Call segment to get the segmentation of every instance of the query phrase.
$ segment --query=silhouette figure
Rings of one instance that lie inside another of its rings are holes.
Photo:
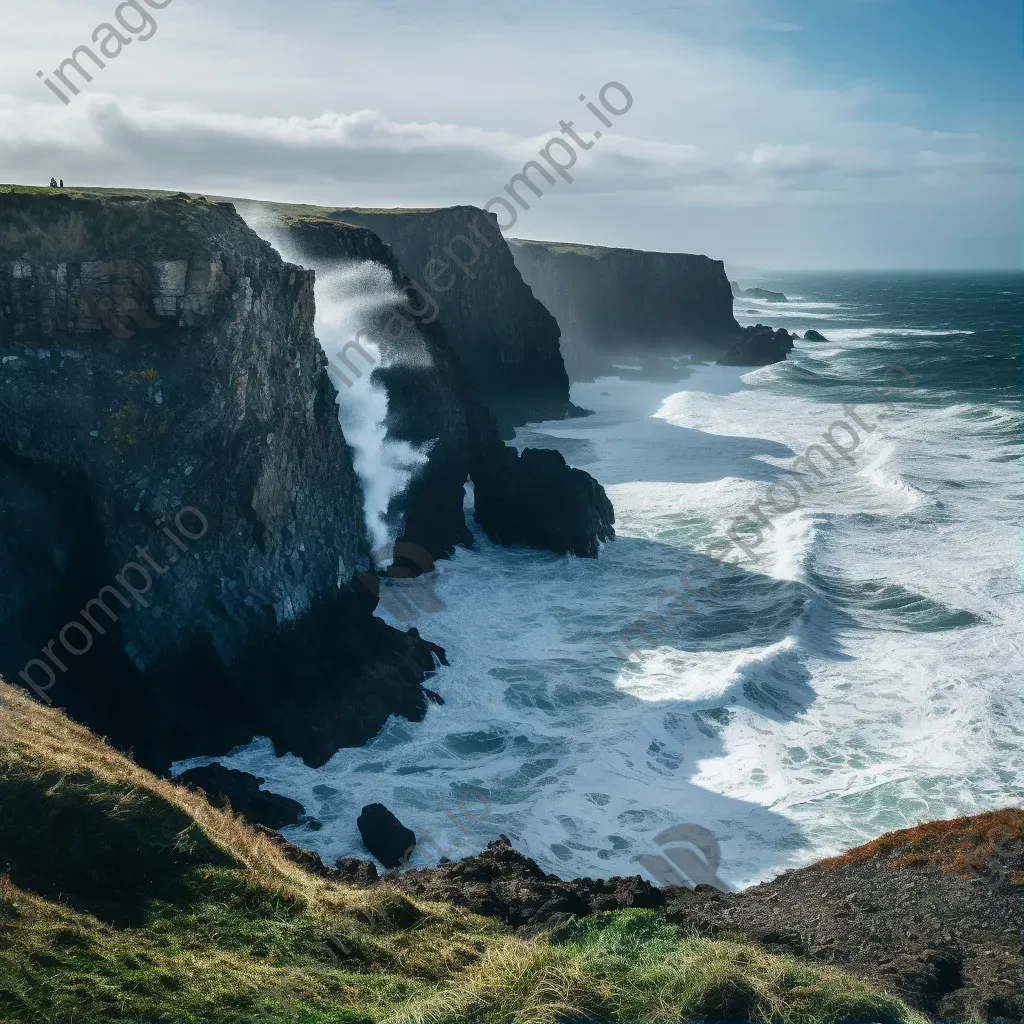
[[[60,179],[59,183],[59,187],[63,189],[64,185],[63,179]]]
[[[51,177],[49,185],[49,187],[54,188],[58,187],[57,182],[55,178]]]

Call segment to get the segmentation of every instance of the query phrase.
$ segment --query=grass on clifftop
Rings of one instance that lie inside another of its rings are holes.
[[[99,198],[109,197],[151,199],[169,198],[184,195],[196,198],[202,197],[211,202],[225,202],[245,206],[250,204],[260,207],[269,215],[283,221],[314,219],[335,219],[335,215],[348,211],[364,214],[426,214],[448,209],[447,207],[391,208],[354,207],[348,205],[330,206],[290,203],[192,192],[186,193],[167,190],[66,185],[61,187],[9,184],[0,183],[0,195],[58,195]]]
[[[81,727],[0,681],[0,872],[0,958],[0,1022],[12,1022],[285,1021],[319,1024],[357,1020],[410,1022],[612,1020],[894,1021],[919,1021],[904,1005],[839,971],[769,954],[750,943],[690,938],[649,911],[628,911],[575,921],[533,941],[520,940],[499,924],[447,905],[413,901],[386,885],[365,891],[317,879],[287,860],[273,843],[227,812],[212,808],[203,797],[152,776]]]

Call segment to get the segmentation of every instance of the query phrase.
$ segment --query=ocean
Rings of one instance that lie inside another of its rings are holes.
[[[318,771],[258,740],[220,760],[264,777],[270,790],[298,799],[323,825],[286,828],[287,837],[332,859],[365,855],[355,824],[362,805],[382,801],[419,835],[414,865],[466,856],[502,833],[547,870],[565,877],[645,873],[637,858],[659,853],[656,837],[671,826],[694,825],[713,836],[723,882],[740,888],[917,822],[1024,803],[1024,630],[1021,334],[1024,329],[1024,278],[1019,274],[832,274],[768,275],[742,282],[787,293],[786,305],[737,298],[737,319],[823,333],[828,342],[800,341],[786,362],[755,370],[699,365],[678,381],[641,381],[627,374],[573,386],[572,400],[595,415],[523,427],[516,445],[555,448],[603,483],[616,509],[618,538],[595,561],[496,546],[475,530],[476,544],[442,563],[430,581],[439,599],[411,624],[446,649],[450,661],[429,684],[445,698],[420,724],[394,719],[365,748],[341,750]],[[794,479],[788,467],[838,421],[859,422],[857,447],[828,470],[794,510],[773,515],[754,554],[722,578],[716,600],[696,601],[682,614],[664,614],[665,601],[714,542],[772,487]],[[624,654],[615,639],[646,613],[658,622]]]

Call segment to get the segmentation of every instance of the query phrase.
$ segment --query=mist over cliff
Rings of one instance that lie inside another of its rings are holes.
[[[563,418],[570,410],[569,383],[559,347],[559,325],[539,297],[525,283],[493,215],[473,207],[460,206],[446,209],[380,211],[341,209],[331,214],[339,220],[368,227],[392,248],[411,282],[410,299],[421,320],[437,323],[460,361],[468,382],[495,416],[504,437],[510,437],[512,427],[534,420]]]

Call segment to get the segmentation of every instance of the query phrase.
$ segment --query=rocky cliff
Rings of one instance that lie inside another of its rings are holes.
[[[371,369],[352,351],[341,375],[369,372],[388,395],[388,437],[423,448],[428,458],[393,505],[403,525],[395,552],[423,549],[432,559],[449,555],[457,544],[472,543],[462,512],[466,479],[474,482],[474,517],[493,540],[506,544],[519,544],[595,558],[600,542],[614,538],[614,511],[602,487],[589,474],[569,468],[557,452],[528,450],[521,455],[503,443],[492,393],[480,389],[480,367],[489,362],[502,364],[502,352],[487,352],[486,345],[499,343],[502,325],[488,325],[488,305],[524,301],[526,315],[533,316],[538,305],[523,286],[509,298],[493,280],[469,289],[454,311],[475,310],[470,326],[484,346],[476,355],[476,375],[467,368],[460,347],[450,339],[451,321],[418,312],[422,292],[392,248],[367,228],[303,213],[296,207],[278,211],[262,228],[304,264],[325,275],[355,261],[371,260],[387,269],[393,285],[409,299],[399,310],[381,311],[371,323],[368,337],[381,348],[380,364]],[[527,379],[531,365],[538,380],[543,380],[550,369],[550,353],[524,347],[517,379]],[[523,413],[523,392],[510,384],[512,402]],[[566,404],[560,396],[548,411],[565,415]],[[403,566],[411,572],[426,567],[423,560]],[[511,403],[497,405],[509,415]],[[565,379],[558,356],[559,380]],[[466,325],[456,319],[456,332]]]
[[[428,461],[415,472],[407,487],[394,503],[393,514],[403,522],[397,549],[403,544],[414,545],[436,559],[450,555],[456,545],[472,543],[463,512],[465,482],[471,472],[474,423],[470,422],[467,406],[473,405],[457,355],[452,350],[438,322],[418,323],[398,308],[383,306],[362,317],[368,345],[333,358],[341,393],[365,374],[385,389],[388,397],[387,436],[425,450]],[[370,261],[385,268],[396,291],[407,286],[409,280],[391,248],[369,229],[320,217],[283,216],[259,228],[323,278],[342,267]]]
[[[345,209],[330,214],[337,219],[368,227],[392,248],[410,280],[410,306],[421,323],[437,322],[462,364],[469,384],[496,417],[503,437],[512,437],[512,427],[531,421],[562,418],[573,411],[569,401],[569,382],[559,350],[559,324],[524,282],[494,216],[474,207],[462,206],[442,209],[381,211]]]
[[[410,315],[405,303],[398,332],[390,330],[387,304],[367,307],[372,347],[340,350],[343,367],[330,362],[315,334],[315,275],[368,267],[384,274],[387,290],[415,291],[391,248],[367,228],[327,218],[278,216],[277,229],[304,266],[289,264],[239,217],[230,203],[192,197],[17,193],[0,195],[0,603],[7,627],[0,643],[0,670],[159,768],[174,759],[222,752],[259,734],[318,765],[342,745],[366,742],[392,713],[421,718],[428,702],[422,683],[444,651],[372,616],[380,592],[363,486],[338,416],[367,416],[352,381],[369,376],[387,392],[387,437],[422,449],[425,460],[393,504],[391,522],[403,525],[394,553],[401,576],[419,572],[472,537],[462,512],[466,480],[476,484],[476,518],[494,540],[592,556],[613,533],[614,513],[600,485],[553,453],[519,453],[503,444],[497,422],[438,317]],[[505,414],[525,415],[525,392],[513,382],[553,374],[567,388],[554,335],[554,359],[521,344]],[[520,281],[520,321],[554,324]],[[477,354],[475,367],[505,367],[507,352]],[[467,289],[465,309],[487,306],[486,289],[474,300]],[[543,386],[532,389],[530,402],[545,402]]]
[[[585,245],[510,239],[509,244],[519,271],[536,296],[553,312],[562,330],[562,352],[568,372],[573,380],[586,380],[609,370],[614,357],[649,357],[690,355],[747,365],[759,365],[786,357],[773,341],[741,329],[733,315],[733,293],[722,262],[700,255],[652,252]]]
[[[157,766],[195,753],[214,754],[260,734],[318,764],[342,744],[365,742],[392,712],[421,717],[427,705],[419,682],[435,663],[431,647],[413,634],[400,634],[372,616],[375,598],[351,576],[370,565],[362,492],[338,418],[338,400],[314,332],[313,274],[286,263],[226,205],[183,197],[150,199],[41,194],[0,195],[0,521],[0,607],[5,615],[0,669]]]

